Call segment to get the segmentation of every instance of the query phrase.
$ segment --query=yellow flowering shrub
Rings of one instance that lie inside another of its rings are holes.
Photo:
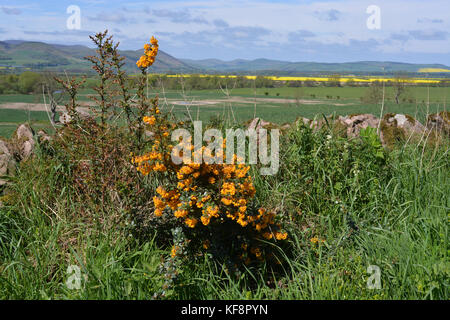
[[[186,163],[176,164],[172,161],[171,155],[174,147],[169,131],[178,127],[175,122],[169,121],[166,114],[161,113],[156,99],[149,115],[143,116],[143,121],[147,126],[146,130],[153,132],[152,138],[148,141],[150,148],[146,153],[133,157],[132,161],[138,171],[143,175],[155,175],[166,183],[157,187],[151,202],[153,206],[153,216],[159,218],[175,218],[176,224],[182,226],[186,231],[191,251],[195,253],[202,250],[215,254],[221,251],[220,256],[226,251],[230,251],[230,255],[239,257],[239,261],[247,263],[257,260],[261,261],[270,256],[269,251],[263,243],[269,241],[281,241],[287,239],[287,233],[282,231],[281,227],[276,221],[275,213],[264,208],[256,208],[253,203],[256,190],[249,173],[250,167],[244,164],[236,164],[238,156],[234,155],[233,164]],[[190,148],[194,157],[196,151],[205,155],[211,155],[211,151],[204,146],[195,151],[191,140],[184,141],[180,140],[180,145]],[[226,139],[224,139],[221,153],[226,154]],[[143,56],[138,62],[139,66],[147,58]],[[172,256],[177,256],[175,246],[172,251]]]

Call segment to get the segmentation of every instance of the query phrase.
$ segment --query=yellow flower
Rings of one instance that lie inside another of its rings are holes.
[[[143,122],[149,124],[149,125],[153,125],[156,121],[156,118],[153,116],[150,117],[146,116],[144,117],[143,118]]]
[[[209,215],[213,217],[217,217],[219,216],[218,214],[219,208],[220,207],[216,206],[214,208],[210,206],[208,206],[206,210]]]
[[[287,233],[276,232],[275,236],[277,240],[285,240],[287,237]]]
[[[159,217],[162,216],[163,212],[161,209],[155,209],[154,212],[155,216]]]
[[[174,212],[174,216],[178,218],[183,218],[187,216],[188,215],[188,211],[183,209],[179,210],[177,210]]]
[[[203,224],[203,225],[207,226],[210,222],[210,217],[208,216],[203,216],[202,215],[201,220]]]
[[[166,171],[166,169],[165,165],[160,163],[156,163],[153,170],[155,171],[159,171],[162,172]]]
[[[222,198],[221,201],[222,203],[226,205],[230,205],[232,202],[232,200],[226,198]]]
[[[199,202],[198,201],[196,205],[198,208],[202,208],[204,204],[205,203]]]
[[[155,197],[154,195],[153,200],[155,207],[159,208],[164,207],[164,203],[161,199],[156,196]]]
[[[239,224],[243,227],[247,226],[248,224],[249,223],[241,218],[240,217],[237,221],[238,225]]]
[[[167,198],[169,195],[169,193],[161,186],[159,186],[156,190],[156,192],[162,196],[163,198]]]
[[[177,250],[178,252],[179,247],[174,245],[173,247],[172,245],[171,253],[171,257],[174,258],[177,254]]]
[[[235,195],[236,191],[235,186],[233,182],[226,182],[222,184],[221,194],[224,195]]]
[[[186,218],[185,221],[186,225],[191,228],[194,228],[198,222],[198,220],[194,218]]]
[[[179,172],[183,175],[187,175],[191,174],[194,170],[189,166],[186,165],[182,167],[181,168]]]
[[[265,232],[263,235],[264,238],[268,240],[272,239],[273,236],[271,232]]]
[[[257,258],[261,257],[262,253],[260,248],[251,248],[250,252],[256,256]]]

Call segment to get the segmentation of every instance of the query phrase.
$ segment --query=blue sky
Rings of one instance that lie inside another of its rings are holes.
[[[0,0],[0,40],[16,39],[41,41],[63,44],[79,44],[90,45],[89,35],[107,28],[121,44],[121,49],[139,49],[153,34],[159,39],[162,50],[178,58],[201,59],[214,58],[223,60],[264,58],[278,60],[299,61],[336,62],[379,60],[386,60],[417,63],[439,63],[450,65],[450,0],[327,0],[316,1],[310,0],[297,1],[291,0],[230,0],[144,1],[92,0],[33,1],[23,0],[8,1]],[[68,30],[66,22],[70,15],[66,11],[69,5],[77,5],[81,11],[81,30]],[[380,7],[381,29],[369,29],[366,23],[370,15],[366,11],[371,4]]]

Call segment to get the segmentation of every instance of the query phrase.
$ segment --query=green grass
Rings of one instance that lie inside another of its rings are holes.
[[[9,139],[14,131],[17,127],[18,126],[14,124],[12,125],[0,125],[0,137],[3,137]]]
[[[30,111],[26,110],[4,109],[0,109],[0,126],[2,122],[12,123],[11,122],[21,123],[29,121],[44,121],[48,120],[47,112],[43,111]]]
[[[1,94],[0,97],[0,104],[7,103],[43,103],[43,100],[42,95],[32,94]]]
[[[448,223],[450,203],[450,173],[448,159],[448,144],[436,150],[407,145],[386,153],[384,160],[375,158],[373,146],[335,136],[326,131],[313,132],[306,128],[297,128],[281,138],[280,170],[276,176],[262,177],[253,169],[258,202],[268,207],[276,207],[288,230],[292,250],[284,252],[288,258],[281,271],[268,283],[268,270],[264,267],[250,270],[237,279],[224,272],[223,268],[204,257],[193,261],[185,261],[180,267],[179,285],[166,293],[170,299],[449,299]],[[110,217],[123,214],[120,208],[111,203],[104,204],[100,209],[81,199],[67,179],[71,173],[54,158],[38,153],[36,158],[22,164],[12,186],[13,192],[7,206],[0,209],[0,299],[150,299],[162,286],[164,279],[158,267],[161,260],[169,255],[169,251],[152,240],[142,243],[134,241],[120,224],[108,229],[104,226]],[[70,276],[67,272],[68,265],[77,265],[87,277],[80,290],[71,290],[65,285]],[[381,289],[368,289],[368,265],[377,265],[381,271]],[[316,236],[324,242],[316,246],[309,240]],[[151,239],[158,239],[159,235],[153,232]]]

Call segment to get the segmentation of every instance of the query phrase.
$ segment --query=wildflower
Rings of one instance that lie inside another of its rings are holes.
[[[260,248],[251,248],[250,252],[256,256],[257,258],[261,257],[262,253]]]
[[[179,210],[177,210],[174,212],[174,216],[178,218],[183,218],[187,216],[188,215],[188,211],[183,209]]]
[[[275,234],[275,238],[278,240],[285,240],[287,237],[287,233],[284,233],[278,232]]]
[[[189,166],[186,165],[182,167],[181,168],[179,171],[180,173],[184,175],[188,175],[192,173],[194,170]]]
[[[206,226],[210,223],[210,219],[212,219],[208,216],[202,216],[201,219],[202,223],[204,223],[202,224]]]
[[[273,236],[271,232],[265,232],[264,234],[263,232],[263,237],[268,240],[272,239]]]
[[[172,245],[171,253],[171,257],[174,258],[177,254],[177,250],[178,252],[179,247],[174,245],[173,247]]]
[[[213,207],[209,206],[206,209],[207,214],[211,216],[212,217],[218,217],[218,213],[219,209],[218,206]]]
[[[186,218],[185,221],[186,225],[191,228],[194,228],[198,222],[198,220],[194,218]]]
[[[162,172],[166,171],[166,169],[165,165],[160,163],[156,163],[153,169],[154,171],[158,171]]]
[[[246,227],[248,225],[248,221],[246,221],[240,217],[237,221],[237,223],[241,225],[242,227]]]
[[[210,177],[209,176],[208,181],[210,184],[213,184],[217,181],[216,180],[214,177]]]
[[[235,195],[236,191],[234,183],[231,182],[227,182],[222,185],[221,194],[224,195]]]
[[[164,203],[161,199],[156,196],[155,197],[154,195],[153,200],[155,207],[159,208],[163,206],[164,204]]]
[[[149,124],[149,125],[153,125],[156,121],[156,118],[154,116],[148,117],[149,116],[144,116],[143,118],[143,122]]]
[[[227,198],[222,198],[221,201],[223,204],[229,206],[227,205],[231,205],[232,202],[233,201]]]
[[[244,213],[246,212],[247,208],[246,206],[242,206],[240,207],[239,208],[239,212]]]
[[[199,208],[202,208],[204,204],[203,202],[197,202],[196,206]]]
[[[158,208],[154,210],[154,212],[155,216],[159,217],[162,216],[163,212],[161,209]]]

